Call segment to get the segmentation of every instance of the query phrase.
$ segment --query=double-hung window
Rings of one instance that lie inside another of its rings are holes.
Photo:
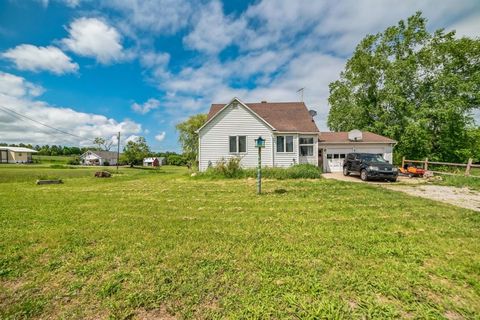
[[[303,137],[299,138],[299,146],[300,156],[313,156],[314,148],[314,138],[312,137]]]
[[[277,152],[293,152],[293,136],[277,136],[277,141],[276,148]]]
[[[229,152],[232,153],[246,153],[247,147],[246,136],[229,136]]]

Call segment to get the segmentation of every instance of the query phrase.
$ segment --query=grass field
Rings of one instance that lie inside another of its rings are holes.
[[[480,176],[473,176],[467,177],[469,176],[455,175],[442,175],[442,180],[435,183],[442,185],[445,185],[459,187],[467,187],[474,190],[480,190]]]
[[[164,167],[159,170],[148,170],[121,168],[121,173],[108,179],[92,178],[94,168],[60,169],[38,166],[0,166],[0,319],[40,318],[62,319],[201,318],[427,318],[450,319],[478,318],[480,311],[480,215],[475,212],[362,184],[325,180],[270,180],[264,182],[265,195],[256,196],[254,179],[230,180],[191,179],[184,168]],[[65,180],[63,185],[34,185],[35,178],[43,169]]]
[[[55,156],[39,155],[33,154],[32,157],[33,161],[35,161],[42,164],[66,164],[69,160],[73,158],[75,156]]]

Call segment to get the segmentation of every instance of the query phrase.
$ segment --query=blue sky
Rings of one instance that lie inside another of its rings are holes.
[[[305,101],[309,107],[318,111],[317,123],[322,130],[326,130],[328,84],[336,79],[355,46],[366,34],[379,32],[420,10],[429,21],[429,28],[456,29],[459,36],[478,37],[480,32],[480,1],[473,0],[417,1],[368,0],[364,1],[288,0],[231,1],[201,0],[190,1],[176,0],[114,0],[97,2],[92,0],[9,1],[0,1],[0,105],[79,136],[68,136],[17,118],[0,111],[0,141],[14,143],[89,145],[95,136],[111,137],[120,130],[125,140],[144,135],[154,151],[179,150],[175,124],[196,113],[207,112],[210,104],[227,102],[236,96],[245,101],[299,101],[298,89],[305,86]]]

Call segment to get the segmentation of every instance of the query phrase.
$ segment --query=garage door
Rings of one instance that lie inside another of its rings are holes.
[[[343,166],[344,158],[345,160],[347,154],[353,152],[353,148],[343,148],[341,149],[327,149],[326,152],[326,157],[324,160],[324,168],[325,172],[340,172],[343,170]]]
[[[379,154],[385,157],[387,161],[391,161],[391,153],[385,155],[385,149],[380,147],[381,148],[369,147],[363,147],[353,146],[350,148],[327,148],[325,154],[324,163],[323,168],[324,172],[341,172],[343,169],[343,162],[347,154],[352,152],[361,153],[366,153]]]

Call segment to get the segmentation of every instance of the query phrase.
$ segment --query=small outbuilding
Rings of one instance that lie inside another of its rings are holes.
[[[143,159],[143,166],[147,166],[156,167],[162,166],[164,163],[164,158],[162,157],[149,157]]]
[[[0,146],[0,163],[32,163],[32,154],[38,151],[28,148],[22,147],[18,147]]]
[[[319,166],[322,165],[323,172],[341,172],[343,168],[343,162],[348,153],[372,153],[380,155],[391,164],[393,160],[393,148],[397,141],[368,131],[352,130],[348,132],[321,132],[319,136],[319,140],[318,144],[319,148]]]

